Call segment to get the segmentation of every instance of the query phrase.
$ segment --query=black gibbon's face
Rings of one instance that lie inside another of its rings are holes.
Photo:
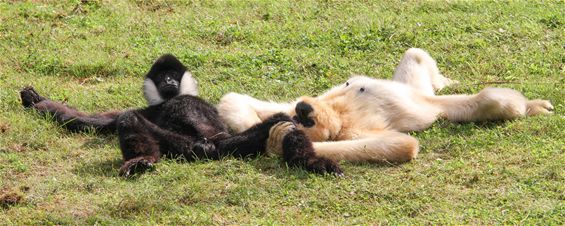
[[[166,99],[170,99],[180,94],[180,86],[183,74],[182,72],[173,71],[169,70],[170,71],[165,71],[161,73],[153,79],[158,91],[162,98]]]
[[[192,75],[187,69],[177,58],[170,54],[166,54],[157,59],[155,62],[148,73],[147,73],[143,88],[145,97],[149,104],[150,105],[156,105],[179,95],[189,95],[198,96],[198,88],[196,80],[192,76]]]

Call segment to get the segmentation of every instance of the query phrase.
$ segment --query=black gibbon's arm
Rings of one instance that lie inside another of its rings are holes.
[[[112,111],[96,114],[88,114],[77,110],[62,103],[52,101],[40,95],[31,87],[25,87],[20,93],[23,106],[27,108],[33,108],[43,114],[47,114],[54,117],[57,122],[68,130],[77,132],[91,129],[95,129],[97,131],[109,133],[116,131],[116,120],[121,113],[118,111]]]

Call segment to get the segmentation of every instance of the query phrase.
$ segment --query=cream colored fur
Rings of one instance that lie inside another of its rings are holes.
[[[283,140],[285,135],[292,131],[296,129],[296,126],[291,122],[279,122],[272,127],[269,132],[269,138],[267,142],[267,148],[268,154],[273,154],[282,155],[283,153]]]
[[[199,93],[198,88],[198,82],[197,82],[189,71],[185,71],[181,79],[180,88],[179,86],[179,91],[181,95],[187,95],[198,96]]]
[[[450,95],[436,96],[435,91],[458,82],[449,79],[440,74],[435,61],[429,54],[420,49],[412,48],[405,53],[394,73],[393,80],[375,79],[363,76],[354,76],[345,83],[334,87],[318,97],[301,97],[293,103],[277,103],[261,101],[249,96],[235,93],[230,93],[224,96],[217,107],[226,124],[238,133],[278,112],[283,112],[295,116],[294,108],[298,102],[302,101],[312,106],[314,110],[307,116],[315,121],[315,126],[308,128],[298,124],[297,128],[303,130],[314,143],[314,147],[317,154],[337,161],[342,160],[357,162],[405,162],[415,158],[418,152],[418,140],[402,132],[418,131],[425,129],[438,119],[442,118],[455,122],[463,122],[493,120],[509,120],[529,115],[549,114],[553,108],[548,100],[529,100],[516,90],[502,88],[486,88],[474,95]]]
[[[148,78],[144,80],[143,88],[144,94],[144,96],[149,105],[156,105],[162,103],[164,100],[159,93],[157,88],[154,82],[149,78]]]

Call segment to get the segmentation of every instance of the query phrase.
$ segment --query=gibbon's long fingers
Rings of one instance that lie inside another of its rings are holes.
[[[133,176],[134,175],[154,170],[154,163],[158,161],[158,159],[153,156],[141,156],[126,161],[120,168],[119,173],[120,176],[128,178]]]
[[[35,104],[40,102],[44,100],[46,100],[47,99],[41,96],[35,91],[33,87],[29,86],[30,87],[24,87],[20,92],[20,96],[22,101],[22,105],[27,108],[31,107]]]

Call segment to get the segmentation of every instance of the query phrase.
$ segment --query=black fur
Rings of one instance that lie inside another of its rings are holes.
[[[304,166],[307,170],[312,171],[318,173],[333,172],[339,176],[343,176],[343,172],[335,162],[329,159],[316,157],[312,144],[305,135],[303,131],[295,130],[285,136],[283,140],[283,158],[289,165],[294,166]]]
[[[301,101],[302,102],[297,103],[296,107],[295,108],[296,116],[294,116],[294,120],[298,123],[302,124],[303,126],[308,128],[314,126],[316,122],[312,119],[307,116],[313,111],[313,107],[306,103]]]
[[[51,101],[41,96],[31,87],[25,87],[20,93],[23,106],[27,108],[34,108],[43,114],[47,113],[53,115],[54,119],[64,127],[72,131],[84,131],[90,129],[95,129],[101,132],[112,132],[116,130],[116,120],[120,113],[117,111],[112,111],[96,114],[89,115],[83,112],[77,110],[62,103]]]
[[[221,120],[215,107],[198,97],[189,95],[174,95],[170,97],[163,94],[162,83],[172,83],[162,79],[168,76],[179,84],[186,67],[172,55],[164,55],[155,62],[146,77],[152,79],[156,85],[161,96],[166,100],[162,103],[144,108],[120,112],[111,112],[89,115],[63,104],[49,100],[41,96],[30,87],[24,88],[21,92],[22,103],[24,107],[33,108],[42,113],[52,114],[57,122],[72,131],[81,131],[90,128],[106,132],[118,132],[124,163],[120,169],[120,175],[127,176],[154,168],[154,164],[163,156],[180,157],[190,160],[199,159],[216,159],[229,155],[239,157],[253,157],[265,152],[269,131],[275,124],[285,121],[293,122],[290,117],[282,113],[277,114],[239,134],[231,135]],[[285,136],[283,146],[284,159],[289,165],[303,167],[308,170],[319,173],[329,173],[343,174],[338,164],[330,160],[316,156],[311,143],[301,131],[296,130]]]

